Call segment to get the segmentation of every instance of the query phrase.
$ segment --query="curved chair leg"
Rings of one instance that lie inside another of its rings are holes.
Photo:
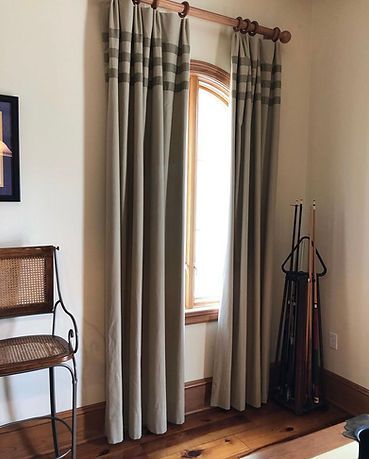
[[[55,455],[57,458],[60,454],[58,444],[57,430],[55,417],[56,413],[55,387],[54,367],[50,367],[52,368],[49,368],[49,380],[50,402],[50,408],[52,419],[51,418],[52,428],[53,440]]]

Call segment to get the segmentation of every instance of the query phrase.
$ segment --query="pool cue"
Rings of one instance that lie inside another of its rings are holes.
[[[284,285],[284,289],[282,303],[282,308],[281,313],[280,324],[278,333],[277,348],[276,362],[277,368],[278,385],[277,389],[280,391],[283,384],[283,374],[281,366],[282,366],[283,350],[284,323],[285,323],[287,296],[287,290],[288,288],[287,283],[287,279]]]
[[[318,278],[316,270],[316,236],[315,232],[316,218],[316,207],[314,202],[313,211],[313,293],[313,305],[314,303],[313,310],[313,367],[312,371],[313,385],[313,404],[320,404],[319,370],[319,352],[320,344],[319,313],[318,309],[319,305],[318,300]]]
[[[317,276],[317,289],[318,311],[318,319],[319,331],[318,329],[319,335],[319,361],[320,369],[324,368],[324,364],[323,345],[322,346],[323,340],[322,322],[321,313],[321,308],[320,291],[319,276]],[[319,384],[320,400],[324,399],[324,386],[321,384]]]
[[[292,314],[291,326],[290,339],[290,344],[289,361],[287,377],[288,385],[289,389],[288,398],[294,398],[295,386],[295,379],[296,345],[297,314],[298,283],[296,278],[293,282],[292,309],[293,313]],[[297,236],[296,245],[297,245],[294,269],[294,271],[297,275],[299,267],[299,256],[300,248],[299,244],[301,235],[302,215],[302,202],[301,198],[298,207],[298,217]]]
[[[292,254],[290,262],[290,271],[293,271],[294,263],[294,256],[295,258],[294,251],[296,235],[297,216],[298,212],[298,202],[296,201],[297,202],[293,205],[294,209],[294,219],[292,236],[291,247],[291,252]]]
[[[296,384],[296,344],[297,322],[297,315],[298,293],[298,284],[297,279],[294,285],[294,312],[292,329],[293,333],[291,347],[292,347],[291,352],[292,356],[290,376],[291,386],[292,386],[291,397],[294,397]],[[298,226],[297,235],[297,239],[296,243],[299,244],[301,236],[302,212],[302,199],[300,199],[299,208]],[[300,250],[300,244],[297,248],[296,253],[295,271],[297,275],[299,270]]]
[[[287,326],[286,358],[286,376],[284,397],[286,401],[289,401],[291,394],[291,379],[290,375],[291,371],[292,356],[293,348],[292,350],[293,329],[292,329],[294,321],[295,290],[295,282],[292,277],[289,281],[289,293],[288,302],[289,310]],[[294,206],[294,225],[292,238],[291,251],[292,254],[290,262],[290,273],[292,273],[294,269],[295,263],[295,251],[294,251],[296,243],[297,229],[299,205],[297,200]]]
[[[281,387],[282,389],[282,396],[285,401],[288,401],[289,397],[289,392],[288,381],[287,376],[289,367],[290,341],[291,322],[292,312],[292,303],[293,287],[292,280],[286,274],[287,289],[286,314],[284,326],[284,338],[282,351],[283,355],[283,360],[282,373],[283,383]],[[294,208],[293,228],[291,242],[291,251],[290,270],[290,274],[293,270],[294,264],[294,251],[296,235],[297,215],[298,205],[296,200]]]
[[[299,209],[298,228],[297,243],[299,243],[301,236],[301,232],[302,218],[303,202],[301,198],[300,200]],[[299,266],[299,257],[300,247],[298,247],[296,252],[296,256],[295,271],[298,272]]]
[[[297,295],[297,313],[296,344],[296,356],[294,374],[294,382],[295,386],[294,395],[294,409],[297,415],[304,413],[306,388],[306,365],[305,361],[306,349],[305,337],[306,333],[307,305],[306,306],[307,298],[307,288],[308,284],[307,279],[307,273],[301,273],[298,278]]]
[[[308,258],[309,273],[308,274],[307,298],[306,311],[305,341],[305,353],[306,383],[306,389],[305,396],[309,402],[312,393],[311,389],[311,349],[312,345],[311,338],[311,331],[312,329],[311,324],[312,318],[311,316],[312,310],[313,290],[312,292],[313,264],[312,237],[313,229],[313,212],[311,209],[310,216],[310,230]]]

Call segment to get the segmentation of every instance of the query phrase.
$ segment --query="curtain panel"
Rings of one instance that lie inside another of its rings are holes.
[[[189,28],[187,19],[180,19],[177,14],[159,12],[151,8],[133,5],[131,0],[111,0],[109,30],[105,37],[108,87],[107,149],[107,201],[106,320],[106,431],[110,443],[122,442],[124,429],[134,439],[141,438],[143,425],[158,435],[167,431],[167,421],[179,424],[184,422],[184,189],[186,132],[189,79]]]
[[[232,45],[231,87],[232,93],[232,195],[229,236],[223,293],[219,319],[215,355],[211,404],[227,409],[233,407],[242,411],[249,404],[256,407],[267,401],[269,381],[271,311],[272,307],[273,233],[277,164],[281,83],[281,68],[279,44],[271,41],[236,33],[233,38]]]

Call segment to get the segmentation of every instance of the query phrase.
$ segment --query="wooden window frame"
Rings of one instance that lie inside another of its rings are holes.
[[[186,308],[186,324],[214,321],[218,319],[218,315],[219,301],[211,298],[195,302],[193,289],[194,283],[194,272],[196,268],[194,264],[195,242],[195,226],[196,190],[196,156],[197,152],[198,118],[198,93],[200,88],[204,89],[216,96],[223,102],[228,105],[230,97],[230,77],[228,73],[222,69],[214,65],[201,61],[195,60],[191,60],[190,69],[190,85],[188,131],[187,181],[186,232],[186,289],[185,296],[186,300],[185,304]]]

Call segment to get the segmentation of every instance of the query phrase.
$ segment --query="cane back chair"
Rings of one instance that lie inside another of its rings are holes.
[[[51,421],[55,458],[61,458],[70,454],[72,459],[76,459],[76,405],[77,375],[75,357],[78,347],[78,335],[76,322],[72,314],[66,309],[61,295],[56,256],[56,248],[52,246],[40,247],[0,248],[0,319],[37,314],[52,314],[52,321],[51,334],[37,335],[16,337],[0,340],[0,377],[44,369],[48,369],[49,375],[50,416],[41,416]],[[71,377],[72,387],[72,419],[71,425],[56,416],[55,378],[54,371],[55,367],[62,367],[67,369]],[[67,340],[55,334],[56,320],[58,308],[62,310],[70,318],[72,326],[68,333]],[[61,454],[58,442],[57,422],[61,422],[71,432],[71,447]],[[56,282],[57,299],[54,303],[54,275]]]

